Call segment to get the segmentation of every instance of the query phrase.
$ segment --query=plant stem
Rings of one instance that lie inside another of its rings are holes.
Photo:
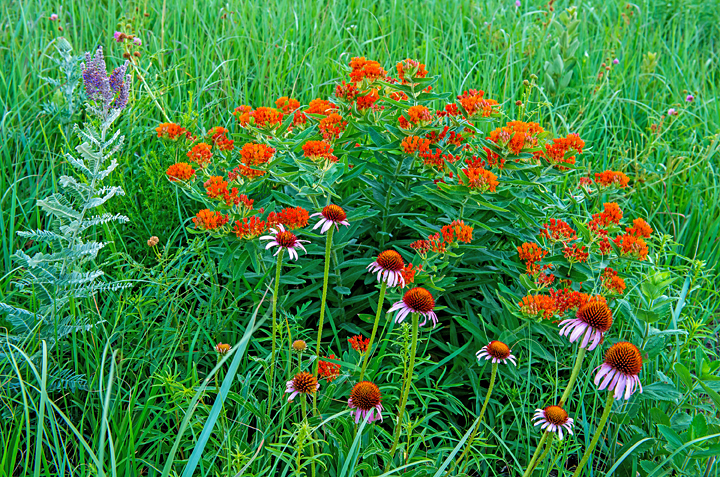
[[[403,393],[398,414],[395,432],[394,442],[390,452],[391,460],[394,456],[394,453],[398,445],[402,428],[402,423],[409,393],[411,386],[415,360],[418,336],[418,331],[419,313],[412,313],[412,338],[410,359],[409,363],[409,367],[403,388]]]
[[[383,281],[381,285],[380,293],[376,315],[374,324],[368,344],[367,350],[364,359],[359,380],[360,382],[363,381],[364,375],[369,361],[369,357],[372,352],[372,348],[378,327],[380,317],[382,313],[382,308],[384,303],[384,299],[387,286],[387,283]]]
[[[581,474],[584,467],[588,461],[602,433],[602,431],[608,419],[613,406],[614,396],[613,392],[609,390],[604,410],[594,436],[590,444],[586,449],[581,460],[572,476],[577,477]]]
[[[554,439],[555,434],[551,432],[547,440],[545,450],[540,457],[539,457],[530,470],[532,472],[545,458],[550,451],[552,447],[552,442]]]
[[[328,282],[331,249],[334,227],[330,227],[327,233],[326,239],[325,262],[323,282],[323,286],[317,339],[316,352],[316,357],[313,374],[317,379],[319,366],[322,335],[326,305]],[[316,415],[317,413],[317,401],[316,392],[313,395],[313,408]]]
[[[585,348],[579,346],[575,364],[566,388],[558,404],[561,408],[565,404],[573,388],[578,375],[586,352]]]
[[[532,469],[534,469],[537,460],[543,445],[545,441],[550,433],[550,431],[545,431],[534,453],[528,466],[523,475],[523,477],[528,477],[531,475]]]
[[[272,306],[272,347],[270,369],[270,375],[268,385],[268,398],[267,413],[269,417],[272,404],[272,397],[274,385],[274,375],[276,346],[277,322],[276,318],[277,314],[277,304],[279,289],[280,276],[281,272],[284,249],[280,248],[278,254],[276,270],[275,283]]]
[[[403,162],[403,157],[399,157],[396,169],[393,182],[389,184],[388,190],[386,196],[383,219],[382,224],[382,232],[380,239],[380,248],[384,249],[386,238],[387,217],[389,213],[389,209],[391,198],[393,184],[396,182]]]
[[[474,440],[480,428],[494,385],[498,367],[498,363],[493,363],[492,366],[491,377],[485,400],[479,414],[477,423],[471,435],[465,445],[465,449],[455,462],[453,467],[461,464],[467,457],[471,448],[471,444]],[[463,463],[461,469],[462,474],[467,463]],[[453,471],[452,467],[449,471]]]

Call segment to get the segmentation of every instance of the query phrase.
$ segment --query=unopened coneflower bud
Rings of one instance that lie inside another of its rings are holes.
[[[515,102],[515,105],[518,106],[522,106],[523,102],[522,104],[522,101],[519,100]]]
[[[159,242],[159,238],[156,236],[152,236],[147,240],[147,244],[149,247],[153,247],[156,246]]]
[[[133,54],[134,56],[139,58],[140,56],[141,58],[141,52],[137,51],[136,50]]]
[[[123,58],[128,59],[128,60],[131,59],[132,55],[130,53],[126,52],[122,54]]]
[[[62,26],[58,26],[58,31],[63,32],[61,31],[65,31],[64,30]]]
[[[303,352],[307,349],[307,345],[305,341],[303,340],[296,340],[292,343],[292,347],[295,352]]]
[[[220,341],[215,347],[215,351],[220,355],[224,355],[228,353],[231,349],[231,345],[222,343]]]

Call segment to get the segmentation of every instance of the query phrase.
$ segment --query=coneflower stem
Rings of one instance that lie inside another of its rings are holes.
[[[412,337],[410,357],[408,369],[403,389],[403,393],[398,413],[393,446],[390,451],[391,460],[394,456],[394,453],[399,442],[405,409],[411,386],[415,360],[418,337],[418,331],[419,313],[412,313]]]
[[[613,406],[614,394],[611,390],[607,397],[604,410],[594,436],[589,445],[586,449],[581,460],[572,476],[577,477],[581,474],[584,467],[590,458],[595,447],[602,433],[603,428],[606,424]]]
[[[455,462],[454,466],[460,465],[467,457],[471,448],[471,444],[474,440],[480,428],[494,385],[498,367],[498,363],[493,363],[492,366],[491,376],[485,400],[479,414],[477,423],[470,437],[466,442],[464,451],[462,453]],[[461,473],[464,472],[465,464],[464,462],[461,468]],[[453,471],[452,467],[449,471]]]
[[[372,352],[372,347],[376,334],[379,324],[379,320],[382,312],[387,284],[384,280],[381,285],[381,286],[376,315],[374,324],[368,344],[363,363],[359,380],[359,383],[363,381],[364,376],[369,360],[370,355]]]
[[[546,443],[545,450],[539,458],[534,462],[533,466],[529,469],[531,473],[534,471],[535,467],[541,463],[545,458],[549,452],[552,447],[552,445],[551,445],[555,435],[554,433],[549,433],[549,435]]]
[[[585,347],[579,347],[578,352],[576,358],[575,364],[566,388],[559,402],[558,406],[563,407],[573,389],[575,382],[580,371],[581,367],[586,351]]]
[[[280,248],[278,254],[275,280],[272,307],[272,348],[270,364],[270,375],[268,385],[268,400],[267,413],[269,418],[272,403],[272,398],[274,386],[274,376],[275,362],[276,346],[277,324],[277,305],[280,279],[284,249]]]
[[[535,451],[529,463],[527,468],[523,474],[523,477],[529,477],[531,474],[534,468],[539,455],[544,443],[548,437],[551,431],[545,431],[542,436],[540,442],[539,442]]]
[[[317,339],[316,356],[313,375],[317,379],[318,375],[320,356],[321,343],[326,304],[329,272],[330,261],[330,257],[334,227],[331,226],[327,233],[326,239],[325,262],[322,295]],[[316,392],[313,395],[313,405],[314,413],[317,414],[316,397]]]

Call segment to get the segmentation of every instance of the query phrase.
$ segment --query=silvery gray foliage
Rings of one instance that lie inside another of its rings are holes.
[[[78,92],[80,73],[79,66],[82,60],[81,56],[72,55],[73,49],[69,42],[63,36],[51,41],[56,53],[48,57],[59,72],[59,79],[45,76],[39,77],[56,90],[50,101],[43,102],[42,107],[43,113],[56,118],[62,124],[69,124],[78,110],[81,103]]]
[[[21,370],[26,367],[28,360],[37,365],[42,353],[41,341],[45,341],[49,350],[71,333],[89,330],[100,321],[96,318],[79,318],[70,311],[68,305],[72,299],[88,299],[100,291],[117,290],[128,285],[123,283],[102,281],[103,271],[93,263],[106,243],[87,239],[88,232],[94,227],[111,222],[128,222],[126,215],[102,213],[100,207],[113,197],[125,194],[121,187],[104,184],[104,180],[119,166],[115,156],[121,149],[125,139],[119,130],[113,130],[113,125],[126,105],[129,95],[129,78],[125,74],[127,63],[109,75],[105,70],[102,48],[98,48],[94,58],[87,53],[82,75],[88,98],[86,109],[90,120],[80,128],[76,123],[73,130],[83,142],[75,148],[75,154],[65,153],[66,160],[75,170],[75,176],[63,176],[59,178],[60,191],[38,201],[38,205],[49,217],[47,230],[20,231],[19,235],[35,242],[46,244],[45,251],[30,255],[19,249],[14,255],[15,262],[21,267],[22,274],[15,284],[21,292],[29,296],[37,307],[32,311],[0,302],[0,312],[4,313],[12,327],[12,332],[0,337],[0,375],[5,375],[0,386],[11,388],[19,385],[18,379],[8,379],[16,365]],[[50,388],[82,388],[86,386],[85,378],[62,369],[59,362],[50,371],[52,379],[46,384]]]

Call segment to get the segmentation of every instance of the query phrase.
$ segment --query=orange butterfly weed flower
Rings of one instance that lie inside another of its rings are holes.
[[[253,111],[251,107],[242,105],[236,108],[233,114],[237,117],[236,118],[242,127],[246,127],[249,125],[253,125],[258,128],[273,128],[281,124],[283,119],[283,113],[274,108],[266,107],[259,107]]]
[[[331,162],[337,162],[337,157],[333,155],[333,148],[326,141],[307,141],[302,147],[303,152],[306,157],[314,161],[323,160],[328,160]]]
[[[402,287],[408,286],[414,282],[415,275],[417,272],[422,270],[422,265],[418,265],[415,269],[412,263],[409,263],[403,267],[400,272],[404,280],[404,286]]]
[[[300,102],[296,99],[284,96],[279,98],[275,101],[276,107],[282,111],[286,115],[296,110],[300,107]]]
[[[396,68],[402,84],[409,84],[409,79],[418,78],[425,78],[428,73],[424,64],[412,59],[407,59],[396,64]]]
[[[618,224],[623,217],[623,213],[618,204],[613,202],[603,204],[604,209],[602,213],[593,214],[592,218],[587,227],[593,232],[597,234],[603,229],[607,227],[611,224]],[[605,233],[600,235],[606,235]]]
[[[193,178],[195,174],[195,170],[189,164],[184,162],[180,162],[172,165],[167,169],[166,173],[168,178],[171,182],[178,181],[185,181],[189,180]]]
[[[318,375],[323,378],[329,383],[336,379],[340,373],[341,365],[330,361],[324,361],[320,360],[318,366]],[[337,359],[335,355],[331,354],[330,356],[326,356],[326,358],[333,359]]]
[[[157,133],[157,137],[165,139],[175,140],[181,137],[188,139],[192,137],[191,133],[184,128],[174,123],[162,123],[154,129]]]
[[[522,313],[531,317],[536,317],[541,314],[543,319],[551,319],[555,314],[557,310],[553,298],[547,295],[529,295],[522,298],[518,305]]]
[[[211,176],[204,184],[208,198],[217,198],[222,196],[228,192],[227,188],[228,184],[223,178],[222,176]]]
[[[250,143],[245,143],[240,151],[241,158],[241,162],[247,166],[254,166],[268,163],[273,157],[276,151],[275,149],[264,144]]]
[[[629,178],[626,174],[622,173],[623,172],[607,170],[601,173],[595,173],[595,183],[602,187],[607,187],[616,186],[619,188],[626,188],[629,182]]]
[[[545,147],[544,156],[550,164],[554,165],[560,170],[567,170],[569,169],[561,164],[567,164],[571,165],[575,164],[576,160],[575,156],[565,157],[567,152],[574,151],[581,154],[586,143],[576,134],[570,134],[565,138],[554,138],[552,144],[546,144]]]
[[[241,164],[237,166],[232,170],[228,172],[228,179],[231,181],[238,181],[242,177],[246,178],[247,180],[251,180],[255,178],[260,177],[266,173],[266,171],[253,169]]]
[[[347,126],[347,122],[343,121],[341,116],[336,113],[331,113],[324,118],[319,122],[318,126],[324,139],[327,141],[331,141],[338,139]]]
[[[460,220],[455,220],[449,225],[442,227],[441,232],[446,243],[451,244],[456,242],[470,243],[472,240],[473,227],[468,226],[464,224],[464,221]]]
[[[519,155],[523,150],[535,147],[537,144],[537,135],[545,131],[538,123],[533,122],[511,121],[505,126],[491,131],[490,135],[487,139],[497,144],[506,148],[515,155]]]
[[[366,79],[369,84],[380,78],[384,78],[387,74],[387,73],[378,62],[368,60],[364,57],[353,57],[350,62],[349,66],[351,67],[350,77],[353,82],[358,83]]]
[[[360,95],[360,92],[355,84],[356,83],[347,83],[343,80],[341,84],[336,85],[335,90],[335,95],[338,99],[342,99],[350,103],[354,102],[356,98]]]
[[[431,242],[428,240],[418,240],[410,244],[410,247],[417,251],[421,256],[425,256],[431,248]]]
[[[314,99],[310,102],[308,107],[304,112],[310,114],[324,115],[328,115],[337,111],[338,107],[334,104],[329,101],[323,99]]]
[[[625,280],[619,277],[617,272],[611,268],[608,267],[604,269],[602,274],[600,278],[602,286],[606,293],[622,295],[626,287]]]
[[[483,98],[484,91],[471,89],[471,90],[465,92],[457,97],[461,105],[466,112],[468,118],[477,117],[488,117],[492,115],[493,111],[493,107],[498,105],[497,101]]]
[[[620,252],[620,255],[624,257],[630,257],[643,262],[647,257],[648,253],[648,247],[644,240],[640,237],[628,234],[624,234],[617,237],[613,240]]]
[[[432,115],[427,107],[420,105],[410,107],[407,111],[407,119],[401,115],[399,119],[400,127],[406,129],[412,126],[420,126],[428,124],[433,120]]]
[[[243,218],[242,221],[236,221],[233,230],[237,238],[244,239],[251,239],[261,235],[267,228],[267,223],[255,216],[248,218]]]
[[[549,219],[549,223],[545,223],[540,233],[540,237],[544,238],[553,242],[561,241],[562,242],[572,241],[578,238],[575,230],[571,228],[567,222],[557,219]]]
[[[649,238],[652,234],[653,230],[645,220],[641,218],[633,219],[633,226],[626,228],[626,232],[632,235],[639,237]]]
[[[187,156],[191,162],[197,163],[199,167],[203,168],[210,164],[213,155],[211,151],[211,145],[204,143],[199,143],[192,148],[187,154]]]
[[[392,92],[390,95],[390,99],[400,102],[402,101],[406,101],[409,99],[407,95],[403,92]]]
[[[555,290],[549,291],[552,298],[555,304],[555,309],[558,314],[563,314],[567,311],[576,310],[585,305],[590,298],[587,294],[566,288]]]
[[[196,228],[204,230],[215,230],[220,228],[229,221],[229,217],[219,212],[214,212],[207,209],[203,209],[198,212],[193,220]]]
[[[563,248],[563,253],[564,257],[571,263],[581,263],[587,261],[589,254],[588,252],[585,252],[585,246],[580,246],[577,244],[573,244],[572,246]]]
[[[379,97],[378,91],[372,88],[369,93],[365,95],[358,96],[356,102],[358,111],[363,111],[367,109],[371,109],[378,110],[375,103],[378,101]]]
[[[496,188],[499,183],[495,174],[481,167],[474,168],[473,167],[462,169],[462,171],[468,179],[467,186],[471,189],[476,189],[482,192],[496,192]],[[464,184],[461,178],[460,184]]]
[[[210,129],[207,135],[211,140],[211,141],[219,150],[226,151],[234,149],[234,141],[227,138],[226,134],[229,130],[221,126],[217,126]]]
[[[308,211],[301,207],[290,207],[282,209],[279,213],[272,212],[268,215],[267,222],[267,227],[274,227],[279,224],[284,225],[287,229],[292,230],[306,226],[309,221],[309,215]]]
[[[406,154],[413,154],[416,152],[423,152],[428,150],[430,143],[430,139],[421,138],[417,136],[406,136],[402,141],[401,146]]]
[[[353,349],[362,355],[368,351],[369,338],[365,338],[359,335],[357,335],[347,339]]]

